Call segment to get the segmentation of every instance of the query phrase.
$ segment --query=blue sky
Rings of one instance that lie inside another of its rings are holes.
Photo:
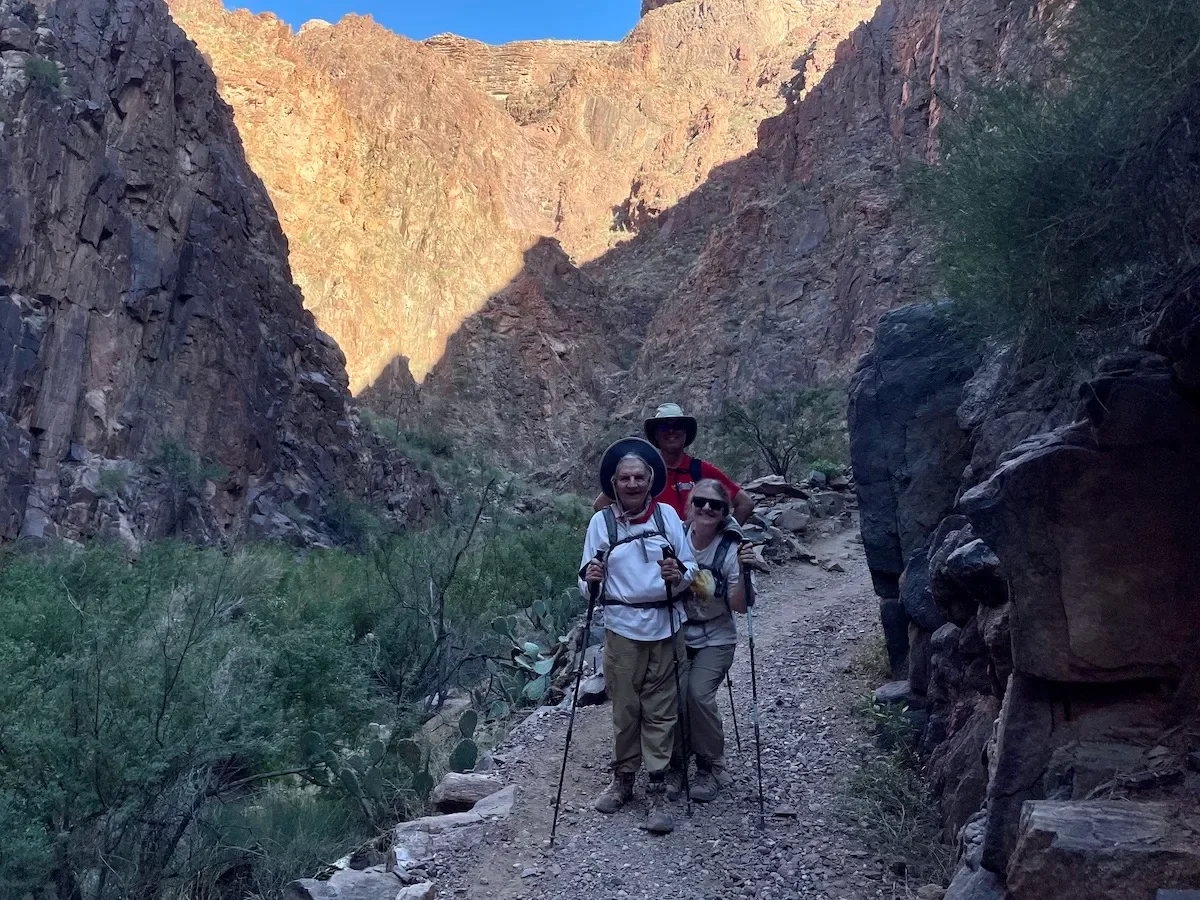
[[[636,23],[640,10],[640,0],[224,0],[227,8],[248,8],[254,12],[272,12],[296,28],[312,17],[335,22],[347,13],[369,14],[390,29],[417,40],[442,32],[451,32],[491,43],[540,38],[620,40]]]

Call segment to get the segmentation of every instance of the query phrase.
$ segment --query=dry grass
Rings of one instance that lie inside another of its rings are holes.
[[[885,749],[877,749],[864,754],[858,768],[847,784],[846,813],[867,832],[869,843],[891,869],[898,897],[914,896],[907,892],[929,883],[945,884],[949,877],[953,851],[943,840],[940,818],[921,773],[921,762],[914,749],[915,735],[904,707],[882,707],[866,698],[854,708],[855,716]]]

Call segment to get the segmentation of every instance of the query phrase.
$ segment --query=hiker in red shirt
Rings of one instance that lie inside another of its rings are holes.
[[[647,439],[659,449],[667,466],[667,487],[654,499],[672,506],[684,520],[688,515],[687,500],[694,485],[705,479],[717,480],[724,485],[733,499],[732,514],[739,524],[744,524],[753,511],[753,501],[739,486],[715,465],[686,455],[685,449],[693,443],[697,434],[697,420],[684,414],[681,407],[674,403],[666,403],[659,406],[654,416],[645,420],[644,429]]]
[[[694,485],[705,479],[713,479],[722,483],[733,499],[731,513],[739,524],[744,524],[753,512],[753,501],[739,486],[715,465],[687,455],[684,450],[693,443],[697,434],[697,419],[684,414],[681,407],[674,403],[666,403],[659,406],[654,416],[644,421],[644,431],[647,439],[658,448],[667,466],[667,487],[653,499],[674,508],[683,521],[688,516],[687,499]],[[593,507],[597,511],[609,505],[610,500],[601,493]]]

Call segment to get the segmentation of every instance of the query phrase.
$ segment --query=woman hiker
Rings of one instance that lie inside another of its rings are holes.
[[[713,801],[726,781],[724,769],[725,733],[715,697],[734,660],[737,634],[733,613],[746,614],[745,592],[740,577],[741,566],[756,562],[752,545],[743,541],[740,530],[730,517],[732,499],[722,481],[707,479],[697,483],[690,493],[687,538],[700,569],[684,599],[687,619],[684,631],[687,661],[681,685],[687,710],[677,734],[667,779],[669,799],[676,799],[682,793],[684,757],[683,725],[687,728],[688,746],[696,761],[696,776],[690,783],[690,799],[699,802]]]
[[[671,507],[652,500],[666,482],[666,468],[656,448],[638,437],[616,442],[606,450],[601,463],[601,485],[611,504],[594,515],[589,523],[580,572],[580,590],[587,596],[590,586],[600,585],[606,632],[603,659],[606,687],[612,702],[613,729],[612,780],[593,804],[601,813],[614,813],[633,797],[635,776],[643,763],[647,771],[647,816],[642,828],[661,835],[673,831],[673,820],[666,806],[666,772],[671,758],[678,710],[675,667],[685,653],[680,636],[685,613],[678,597],[688,588],[696,571],[696,564],[679,517]],[[603,563],[596,558],[603,551]]]

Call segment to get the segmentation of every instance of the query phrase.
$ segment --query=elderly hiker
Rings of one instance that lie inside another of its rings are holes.
[[[744,524],[753,512],[753,501],[737,484],[715,465],[688,455],[685,451],[696,439],[698,428],[697,419],[685,414],[677,403],[664,403],[657,408],[655,415],[644,420],[643,427],[646,438],[660,451],[667,468],[667,477],[664,490],[654,498],[660,502],[671,506],[682,520],[688,517],[687,499],[695,484],[706,479],[715,479],[723,484],[732,498],[732,514],[739,524]],[[609,502],[602,494],[597,499],[593,509],[599,510]]]
[[[740,575],[741,566],[756,562],[752,546],[742,540],[741,531],[730,517],[731,498],[724,484],[714,478],[699,481],[690,493],[687,539],[700,569],[684,599],[687,619],[684,631],[687,661],[682,682],[683,696],[687,706],[683,722],[688,729],[687,744],[696,762],[696,777],[690,784],[690,798],[700,803],[715,800],[721,786],[727,782],[724,767],[724,731],[715,697],[733,662],[738,637],[733,613],[746,613],[746,602]],[[668,799],[676,799],[683,789],[684,745],[682,726],[677,733],[668,776]]]
[[[600,602],[604,605],[605,635],[603,662],[607,689],[612,702],[614,740],[611,782],[593,804],[601,813],[614,813],[633,797],[635,775],[643,763],[647,771],[647,817],[642,827],[657,834],[673,831],[673,821],[667,806],[665,777],[672,753],[678,706],[676,680],[683,652],[680,637],[685,612],[677,597],[689,587],[697,567],[680,519],[672,508],[653,499],[666,482],[665,464],[655,447],[637,437],[614,442],[605,453],[601,465],[601,484],[610,503],[589,522],[580,574],[580,588],[586,595],[591,585],[601,585]]]

